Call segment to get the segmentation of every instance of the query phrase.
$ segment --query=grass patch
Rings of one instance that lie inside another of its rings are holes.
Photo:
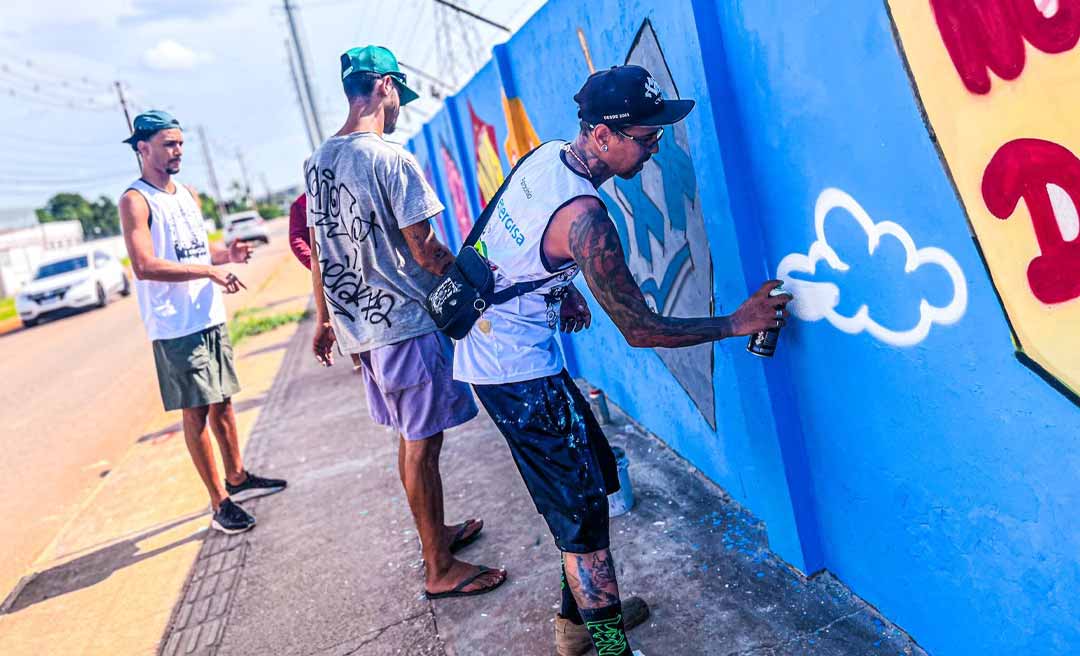
[[[259,316],[263,308],[247,308],[237,312],[228,324],[229,334],[232,344],[236,345],[246,338],[268,332],[282,326],[305,320],[309,315],[309,311],[287,312]]]
[[[0,322],[16,316],[17,315],[14,298],[2,298],[0,301]]]

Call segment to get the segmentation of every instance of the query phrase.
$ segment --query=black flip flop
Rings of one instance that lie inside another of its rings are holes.
[[[456,536],[449,546],[450,553],[454,554],[468,546],[477,540],[480,536],[483,530],[483,525],[472,534],[466,538],[463,537],[471,525],[479,523],[479,520],[474,520],[470,523],[468,519],[461,527]]]
[[[439,593],[433,593],[425,590],[425,595],[427,599],[431,600],[455,597],[462,597],[473,596],[483,594],[494,590],[507,581],[505,576],[497,583],[491,586],[469,591],[463,591],[463,589],[472,583],[482,575],[493,570],[490,568],[481,565],[479,571],[474,575],[465,579],[451,590]]]

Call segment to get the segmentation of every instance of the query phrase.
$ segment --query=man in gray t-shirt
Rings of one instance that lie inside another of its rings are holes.
[[[444,524],[439,455],[445,430],[470,420],[479,413],[467,386],[452,379],[452,348],[422,307],[427,293],[453,262],[453,256],[436,238],[429,219],[444,210],[411,153],[382,139],[395,128],[400,105],[416,99],[390,50],[370,45],[349,50],[341,56],[341,75],[350,110],[345,125],[313,153],[305,165],[307,220],[313,252],[311,267],[317,318],[313,349],[319,362],[331,366],[335,340],[344,353],[358,354],[372,420],[399,433],[399,470],[422,544],[425,567],[425,592],[429,598],[477,595],[493,590],[505,581],[506,572],[460,561],[451,555],[477,538],[483,522],[473,519],[451,527]]]
[[[438,278],[422,267],[410,253],[402,230],[438,214],[445,209],[425,179],[415,158],[400,146],[386,141],[376,132],[358,132],[332,136],[313,153],[306,165],[307,219],[318,239],[318,259],[327,262],[322,271],[322,282],[339,347],[346,353],[366,351],[436,331],[435,326],[421,303]]]

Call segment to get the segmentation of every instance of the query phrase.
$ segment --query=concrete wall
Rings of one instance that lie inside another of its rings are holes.
[[[772,547],[798,568],[830,570],[936,654],[1080,654],[1080,438],[1080,238],[1080,163],[1080,119],[1076,119],[1080,1],[992,0],[977,4],[939,0],[821,0],[811,3],[711,0],[573,2],[556,0],[548,3],[411,143],[447,204],[480,212],[482,173],[470,110],[494,131],[504,173],[530,125],[541,140],[572,138],[577,128],[572,96],[589,72],[582,40],[596,68],[631,61],[648,67],[668,94],[698,99],[696,111],[666,135],[659,153],[636,180],[607,183],[602,189],[637,280],[659,312],[681,316],[729,313],[766,277],[781,276],[800,297],[776,358],[765,362],[747,355],[743,338],[680,353],[630,349],[594,303],[594,329],[566,341],[576,375],[583,375],[766,522]],[[451,193],[445,161],[456,164],[463,193]],[[463,235],[453,216],[442,223],[455,247]]]

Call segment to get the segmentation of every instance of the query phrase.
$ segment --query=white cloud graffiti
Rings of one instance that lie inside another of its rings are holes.
[[[840,189],[826,188],[818,197],[815,208],[815,225],[816,239],[807,254],[793,253],[784,257],[778,267],[777,276],[796,297],[789,307],[796,316],[805,321],[817,321],[824,318],[837,329],[852,335],[865,331],[880,341],[896,346],[911,346],[925,340],[933,324],[949,325],[957,322],[965,314],[967,303],[967,288],[964,273],[954,258],[944,250],[936,247],[918,248],[902,225],[889,221],[875,223],[854,198]],[[898,331],[887,328],[874,320],[867,305],[860,306],[853,316],[843,316],[835,310],[840,301],[840,289],[836,284],[796,278],[793,273],[814,275],[818,261],[824,260],[835,271],[846,271],[850,268],[827,242],[824,229],[826,215],[834,209],[843,209],[857,221],[868,237],[868,252],[872,255],[884,236],[889,236],[899,241],[905,249],[906,257],[904,271],[906,275],[925,265],[939,265],[948,275],[953,285],[953,297],[945,307],[934,306],[924,298],[920,299],[919,320],[914,328]]]

